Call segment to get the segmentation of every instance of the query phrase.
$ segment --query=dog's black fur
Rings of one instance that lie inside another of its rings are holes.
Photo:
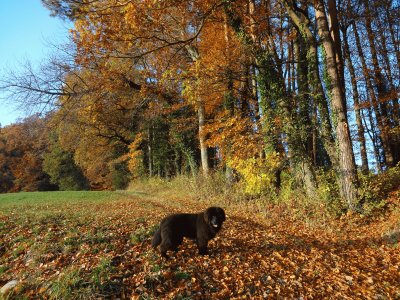
[[[155,233],[152,242],[153,249],[160,245],[161,255],[167,259],[167,250],[178,251],[178,246],[181,245],[184,237],[196,240],[200,256],[208,253],[207,244],[208,246],[208,241],[215,237],[218,232],[220,231],[222,224],[226,219],[224,210],[219,207],[210,207],[203,212],[196,214],[183,213],[170,215],[164,218],[161,222],[160,227]]]

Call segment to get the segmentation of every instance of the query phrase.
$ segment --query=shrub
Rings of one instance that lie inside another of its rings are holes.
[[[341,214],[346,211],[346,204],[340,196],[339,188],[337,182],[337,178],[334,170],[332,169],[330,170],[319,170],[317,173],[318,188],[317,191],[317,200],[323,204],[329,214],[337,216]]]
[[[124,162],[120,162],[122,163],[116,163],[112,165],[112,180],[113,188],[118,189],[125,189],[129,185],[130,179],[131,176],[126,163]]]
[[[50,152],[44,154],[43,169],[50,177],[50,182],[57,185],[60,190],[84,190],[88,189],[89,185],[87,180],[82,171],[75,163],[73,156],[73,154],[62,149],[57,140],[50,145]]]
[[[365,209],[369,211],[385,206],[384,200],[388,197],[389,193],[400,186],[400,162],[397,166],[389,169],[385,172],[380,174],[370,174],[366,176],[360,176],[361,181],[360,194],[360,203],[363,204]]]
[[[269,192],[273,191],[276,185],[275,182],[276,178],[275,173],[280,167],[282,159],[277,151],[276,152],[268,153],[266,159],[247,158],[249,159],[235,159],[228,161],[228,165],[237,171],[244,180],[240,183],[243,185],[243,189],[246,194],[253,196],[265,194]]]

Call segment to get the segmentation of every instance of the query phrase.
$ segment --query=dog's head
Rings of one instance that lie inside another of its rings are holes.
[[[219,207],[210,207],[205,211],[204,216],[205,220],[207,224],[211,227],[216,230],[218,230],[221,228],[222,224],[226,219],[225,213],[223,209]]]

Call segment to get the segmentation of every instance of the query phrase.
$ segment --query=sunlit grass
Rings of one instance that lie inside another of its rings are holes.
[[[51,299],[96,299],[100,295],[118,294],[121,284],[118,280],[111,279],[116,270],[111,264],[111,259],[114,251],[123,252],[125,244],[130,245],[131,233],[135,242],[142,242],[154,232],[153,226],[147,226],[148,219],[141,214],[136,215],[137,207],[146,207],[145,210],[151,209],[151,205],[147,204],[145,200],[135,197],[131,192],[113,191],[92,192],[88,191],[43,192],[0,194],[0,240],[5,242],[0,253],[0,275],[4,276],[4,280],[10,280],[18,274],[16,278],[28,278],[20,284],[19,290],[16,295],[25,295],[27,290],[40,290],[42,295]],[[36,280],[37,276],[41,277],[45,274],[46,279]],[[123,226],[125,231],[120,231]],[[17,267],[18,264],[25,267]]]
[[[51,192],[26,192],[14,193],[0,194],[0,207],[7,207],[11,205],[17,205],[34,204],[38,205],[43,204],[49,205],[53,204],[68,203],[91,202],[101,202],[119,199],[121,196],[120,194],[110,191],[55,191]]]

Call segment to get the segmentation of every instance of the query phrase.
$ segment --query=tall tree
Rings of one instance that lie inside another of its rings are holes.
[[[361,111],[360,104],[360,96],[358,90],[356,74],[350,54],[350,49],[348,41],[347,30],[347,25],[342,30],[344,48],[343,51],[345,59],[346,60],[350,76],[352,89],[354,108],[356,121],[358,141],[359,143],[361,159],[361,169],[363,174],[367,174],[369,169],[368,165],[367,150],[365,136],[364,127],[362,123]]]
[[[393,166],[394,162],[393,143],[390,133],[390,118],[388,110],[385,87],[385,80],[383,74],[382,76],[381,68],[379,64],[377,50],[375,46],[375,35],[372,26],[372,18],[368,0],[363,0],[364,7],[365,11],[365,23],[369,45],[369,49],[371,54],[372,62],[373,76],[373,80],[376,86],[377,93],[376,100],[377,101],[376,108],[380,110],[380,113],[382,126],[381,128],[383,132],[385,148],[385,158],[387,166]]]
[[[326,8],[323,0],[319,0],[314,2],[316,21],[319,35],[321,38],[325,54],[327,72],[329,79],[328,88],[330,91],[330,95],[333,112],[335,128],[337,139],[339,154],[339,170],[340,190],[342,197],[347,201],[349,209],[355,209],[357,202],[357,195],[358,181],[351,140],[349,126],[347,120],[347,111],[345,103],[344,94],[340,80],[339,73],[339,68],[336,61],[336,54],[333,41],[332,40],[325,11]]]

